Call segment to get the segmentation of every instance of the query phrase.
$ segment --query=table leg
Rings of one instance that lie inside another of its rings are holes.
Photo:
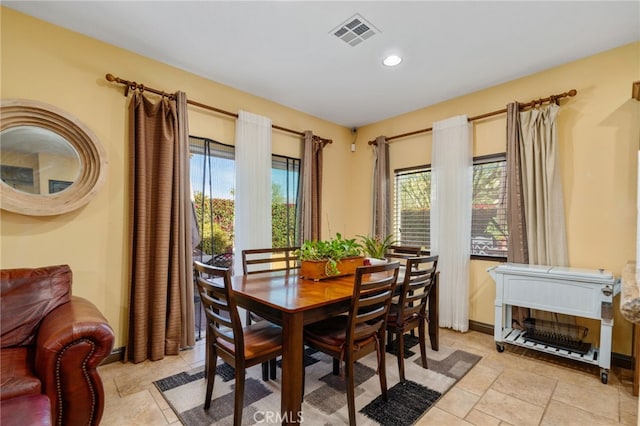
[[[281,404],[282,425],[302,423],[303,417],[301,407],[303,392],[303,353],[304,349],[303,344],[303,318],[302,313],[294,314],[283,314],[283,344],[282,367]]]
[[[438,291],[439,285],[439,274],[437,272],[434,285],[431,287],[428,301],[429,333],[432,350],[437,351],[439,350],[439,297]]]

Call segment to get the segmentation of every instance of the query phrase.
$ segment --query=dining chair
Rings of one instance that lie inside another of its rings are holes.
[[[233,265],[233,253],[231,252],[222,253],[211,256],[203,252],[198,248],[195,248],[192,254],[192,259],[214,266],[229,268]],[[202,338],[201,334],[202,330],[202,322],[204,314],[201,303],[197,284],[194,273],[193,284],[194,282],[194,302],[195,318],[196,328],[198,335],[196,340],[200,340]]]
[[[399,245],[393,245],[388,248],[384,258],[390,261],[399,261],[401,265],[398,280],[398,287],[400,287],[400,283],[403,282],[406,269],[407,261],[409,258],[427,255],[429,254],[427,251],[423,250],[421,246]],[[392,303],[397,303],[399,298],[398,293],[400,288],[396,288],[396,296],[392,299]],[[414,330],[411,330],[411,335],[415,336]]]
[[[244,397],[244,389],[246,368],[272,360],[282,353],[282,328],[267,321],[263,321],[243,327],[239,316],[231,287],[230,269],[212,266],[195,261],[194,268],[201,299],[207,319],[206,346],[206,393],[204,405],[205,410],[209,409],[213,390],[218,356],[235,369],[234,425],[241,425]]]
[[[431,288],[436,283],[438,255],[430,256],[415,257],[407,259],[406,269],[403,281],[398,284],[400,290],[397,302],[392,302],[390,309],[386,326],[388,334],[388,341],[387,346],[391,348],[393,335],[395,334],[398,346],[397,354],[399,373],[401,382],[405,381],[404,366],[404,333],[418,328],[418,337],[421,355],[422,368],[428,369],[426,351],[426,324],[428,320],[427,303]]]
[[[336,316],[304,326],[304,343],[310,347],[327,354],[340,361],[344,360],[349,417],[349,425],[355,425],[355,408],[354,365],[357,360],[374,351],[377,352],[379,380],[383,399],[387,402],[387,390],[384,347],[387,316],[398,276],[399,262],[358,267],[355,273],[353,293],[348,314]]]
[[[300,247],[282,247],[278,248],[245,249],[241,251],[242,260],[243,274],[246,275],[265,272],[284,271],[288,271],[295,270],[300,268],[300,263],[295,252]],[[262,367],[262,377],[264,381],[276,378],[276,360],[274,359],[268,363],[264,363]],[[246,312],[246,324],[251,324],[265,319],[248,310]]]
[[[401,267],[406,265],[407,259],[423,255],[424,253],[421,247],[417,246],[411,246],[391,245],[385,254],[385,259],[392,261],[398,261],[401,263]]]
[[[244,275],[270,271],[288,271],[300,268],[300,263],[298,257],[294,252],[301,247],[282,247],[278,248],[247,249],[242,250],[242,262]]]

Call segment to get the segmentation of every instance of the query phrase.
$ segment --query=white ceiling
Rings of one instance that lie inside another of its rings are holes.
[[[640,40],[640,1],[545,2],[431,1],[295,1],[138,1],[2,1],[2,5],[218,82],[347,127],[357,127],[411,111],[547,69],[635,41]],[[333,30],[357,13],[372,24],[379,33],[353,47],[333,35]],[[405,59],[397,68],[385,68],[380,62],[389,53],[398,53]],[[118,69],[105,70],[126,79],[143,81],[143,76],[118,75]],[[180,87],[156,87],[161,90],[178,91]],[[197,94],[187,93],[191,99],[198,100]]]

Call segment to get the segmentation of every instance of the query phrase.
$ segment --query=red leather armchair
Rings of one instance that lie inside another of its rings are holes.
[[[85,299],[71,295],[72,273],[68,265],[60,265],[30,269],[8,269],[0,271],[0,408],[2,424],[27,424],[31,421],[43,424],[70,425],[98,425],[102,416],[104,403],[104,391],[97,367],[112,350],[115,335],[104,317],[92,303]]]

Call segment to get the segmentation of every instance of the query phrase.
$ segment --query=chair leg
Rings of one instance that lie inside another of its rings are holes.
[[[194,309],[196,317],[195,319],[197,324],[198,336],[196,340],[200,340],[202,338],[201,334],[202,316],[202,304],[200,300],[200,297],[198,296],[197,300],[194,304]],[[198,290],[196,285],[196,295]],[[196,303],[198,307],[196,309],[195,307]]]
[[[405,382],[404,365],[404,331],[399,329],[396,332],[398,345],[397,356],[398,365],[400,382]]]
[[[333,374],[335,375],[339,375],[340,373],[340,360],[336,358],[333,358]]]
[[[354,363],[348,355],[345,363],[346,375],[346,383],[348,404],[349,426],[356,425],[355,412],[355,398],[354,375]]]
[[[393,347],[393,332],[389,331],[387,333],[387,345],[386,349],[390,351]]]
[[[421,355],[422,367],[426,369],[428,368],[427,360],[426,347],[426,327],[425,325],[426,321],[422,320],[419,325],[419,340]]]
[[[264,362],[261,364],[262,370],[262,380],[264,381],[268,381],[269,379],[269,362],[267,361],[268,362]]]
[[[306,378],[306,368],[303,361],[302,366],[302,386],[301,401],[301,405],[304,401],[305,388]]]
[[[378,350],[379,365],[378,366],[380,383],[381,389],[381,393],[384,401],[386,402],[388,401],[387,388],[386,373],[386,369],[385,350],[379,347]],[[384,341],[384,335],[383,335],[381,340]]]
[[[207,376],[206,389],[206,393],[204,405],[204,409],[208,410],[210,406],[212,394],[214,386],[215,374],[216,374],[217,354],[216,349],[212,347],[210,350],[210,358],[206,361],[208,361]]]
[[[270,369],[270,379],[272,380],[276,380],[276,370],[277,366],[276,362],[276,358],[275,358],[271,360],[270,361],[269,365]]]
[[[245,372],[245,365],[236,365],[235,376],[234,415],[234,426],[241,426],[242,422],[242,418],[244,398]]]

